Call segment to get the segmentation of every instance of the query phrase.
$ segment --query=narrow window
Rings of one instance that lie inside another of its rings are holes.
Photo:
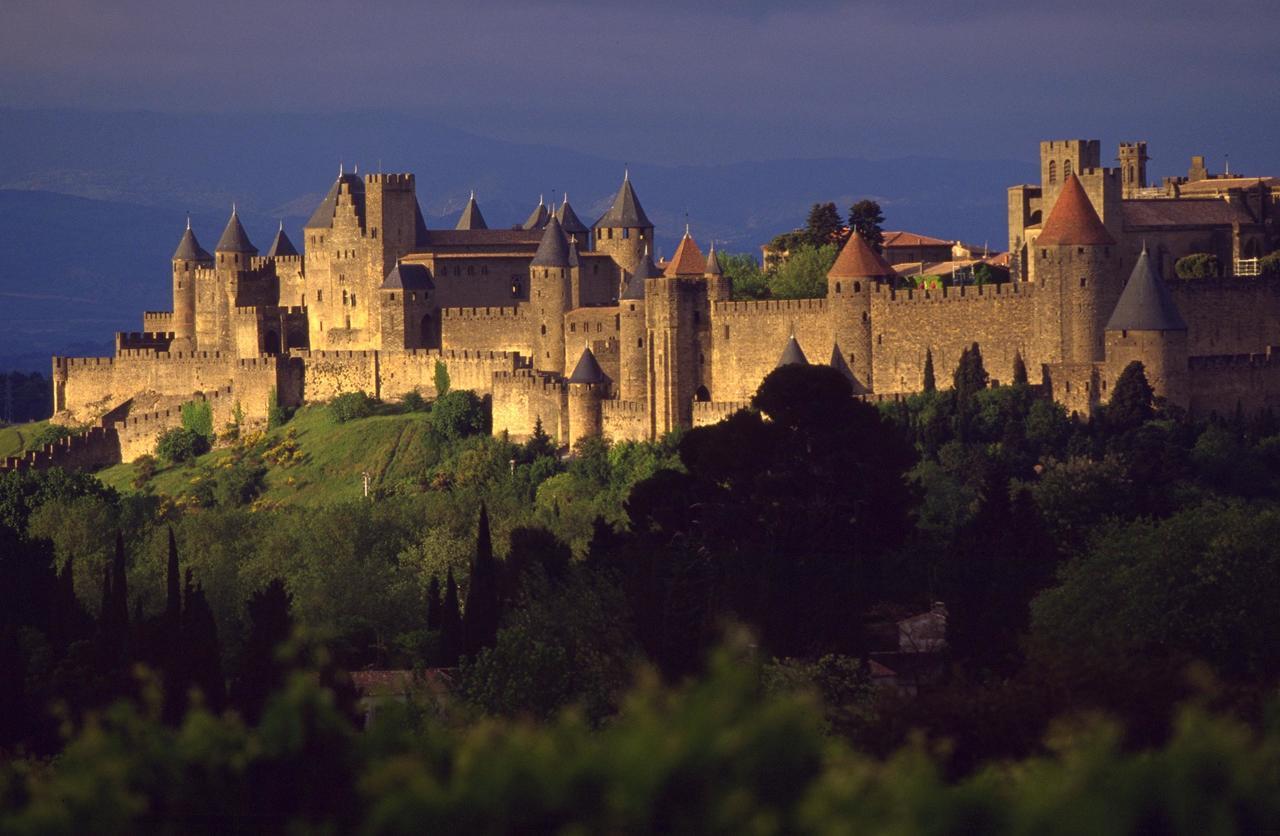
[[[723,330],[723,338],[727,341],[730,337],[730,328],[728,324],[725,324]]]
[[[1048,170],[1049,172],[1049,183],[1052,184],[1056,183],[1057,175],[1057,168],[1056,161],[1050,161]]]
[[[395,293],[391,291],[390,296],[390,301],[395,301]]]
[[[1071,160],[1065,160],[1063,167],[1063,173],[1064,181],[1071,176],[1072,172],[1072,164]]]
[[[316,298],[318,303],[323,301],[322,290],[317,289]]]
[[[547,332],[547,329],[545,324],[544,323],[541,327],[541,334],[545,336]]]
[[[841,294],[842,290],[841,282],[837,281],[835,285],[835,294]]]

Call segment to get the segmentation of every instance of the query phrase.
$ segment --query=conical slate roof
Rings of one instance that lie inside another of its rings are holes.
[[[299,254],[296,248],[288,237],[283,228],[283,223],[281,222],[278,232],[274,238],[270,247],[266,254],[266,257],[273,258],[284,256],[297,256]]]
[[[433,288],[429,273],[425,266],[421,264],[406,264],[398,262],[385,277],[381,289],[394,289],[428,291]]]
[[[172,257],[173,260],[196,261],[211,261],[211,255],[201,247],[192,230],[188,219],[188,224]]]
[[[666,277],[703,275],[706,267],[706,260],[687,229],[681,240],[673,257],[666,267],[665,273]]]
[[[234,206],[233,211],[226,227],[216,247],[214,252],[226,252],[247,253],[256,255],[258,251],[250,241],[239,219]]]
[[[539,203],[528,218],[521,227],[526,230],[541,229],[547,224],[551,215],[548,211],[541,197]]]
[[[543,236],[530,266],[545,267],[569,267],[569,249],[567,240],[558,221],[553,216],[546,224]]]
[[[577,215],[568,201],[566,192],[562,204],[556,211],[556,217],[560,221],[562,228],[567,235],[583,235],[589,231]]]
[[[455,228],[457,230],[482,230],[488,228],[484,218],[477,204],[474,191],[472,192]]]
[[[658,277],[660,273],[654,263],[647,247],[644,255],[633,274],[626,283],[620,298],[624,300],[635,301],[645,300],[645,283],[648,278]]]
[[[792,335],[782,353],[776,367],[781,367],[789,365],[808,365],[808,362],[796,338]]]
[[[607,383],[608,379],[589,347],[583,351],[578,362],[568,380],[570,383],[589,384]]]
[[[1114,239],[1107,231],[1075,174],[1071,174],[1067,179],[1036,241],[1038,245],[1050,246],[1067,245],[1098,246],[1115,244]]]
[[[356,204],[358,214],[363,217],[364,184],[362,178],[355,174],[341,173],[306,223],[304,228],[331,228],[340,187],[344,182],[348,187]]]
[[[1106,331],[1172,331],[1187,330],[1187,326],[1158,271],[1144,247],[1118,302],[1106,326]]]
[[[653,225],[642,208],[628,177],[624,177],[624,180],[610,208],[595,223],[594,227],[629,228],[651,228]]]
[[[833,349],[831,358],[828,365],[834,368],[843,374],[851,383],[856,382],[855,377],[850,367],[844,357],[837,342],[833,344]]]
[[[567,259],[569,268],[575,268],[580,266],[580,261],[579,250],[576,239],[566,237],[568,241],[568,252]]]
[[[829,278],[844,279],[871,278],[890,278],[897,274],[886,260],[869,245],[856,230],[852,230],[848,240],[827,274]]]
[[[718,276],[723,275],[723,271],[720,265],[715,249],[714,242],[712,242],[708,251],[705,262],[704,275],[711,276]]]

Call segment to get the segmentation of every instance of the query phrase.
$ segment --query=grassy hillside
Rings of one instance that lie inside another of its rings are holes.
[[[302,409],[286,426],[267,433],[257,448],[263,451],[262,461],[266,467],[264,501],[278,504],[317,505],[358,498],[363,492],[363,473],[369,472],[371,490],[388,487],[424,474],[439,458],[425,412],[377,415],[344,423],[337,422],[325,405]],[[222,447],[185,464],[158,468],[148,485],[155,493],[172,496],[188,495],[207,473],[233,466],[239,450]],[[123,492],[136,491],[137,463],[116,465],[97,473],[103,482]]]
[[[0,428],[0,457],[17,456],[22,454],[26,448],[27,441],[47,425],[47,420],[29,423],[12,425]]]

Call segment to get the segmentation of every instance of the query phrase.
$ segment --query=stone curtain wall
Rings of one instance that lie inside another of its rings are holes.
[[[795,335],[810,363],[827,363],[830,359],[834,343],[826,299],[800,299],[727,302],[713,303],[711,310],[711,376],[715,388],[710,394],[715,401],[748,401],[766,375],[774,369],[791,336]]]
[[[442,349],[459,349],[517,352],[525,356],[532,356],[532,319],[527,316],[526,306],[516,307],[481,307],[443,308],[433,315],[441,316],[442,336]]]
[[[1031,289],[1024,282],[982,287],[957,287],[934,290],[893,291],[879,286],[872,298],[872,324],[873,388],[876,393],[917,392],[921,388],[926,351],[931,349],[938,387],[947,388],[963,351],[977,341],[988,373],[995,380],[1007,383],[1011,379],[1015,353],[1021,350],[1032,383],[1038,382],[1036,370],[1046,355],[1035,345],[1034,314]]]
[[[1265,353],[1207,357],[1192,357],[1189,362],[1190,398],[1190,413],[1197,418],[1205,418],[1213,414],[1228,418],[1234,416],[1238,406],[1248,418],[1267,408],[1280,411],[1280,348],[1269,348]]]
[[[1169,280],[1168,287],[1177,306],[1188,326],[1188,353],[1193,356],[1250,354],[1260,352],[1273,345],[1280,345],[1280,280],[1265,278],[1226,278],[1219,279]]]
[[[513,440],[523,440],[531,435],[536,422],[540,417],[545,432],[559,444],[568,444],[568,398],[567,385],[561,381],[526,369],[497,373],[493,379],[493,431],[496,436],[506,431]]]

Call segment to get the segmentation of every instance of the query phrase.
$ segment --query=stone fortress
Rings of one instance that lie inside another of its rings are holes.
[[[493,432],[526,438],[538,423],[563,446],[589,436],[641,440],[720,420],[745,405],[763,378],[781,362],[827,362],[848,375],[858,395],[875,400],[919,391],[927,351],[944,380],[966,346],[978,342],[992,378],[1007,381],[1019,356],[1048,395],[1085,416],[1108,397],[1109,388],[1129,361],[1142,360],[1157,394],[1196,415],[1259,410],[1280,398],[1280,280],[1235,274],[1242,263],[1276,249],[1280,181],[1210,175],[1197,157],[1187,177],[1146,185],[1146,143],[1121,144],[1118,167],[1103,167],[1096,139],[1041,142],[1041,183],[1009,188],[1010,283],[922,290],[905,288],[890,264],[854,233],[830,270],[825,298],[736,301],[713,247],[704,255],[687,229],[672,259],[659,267],[651,257],[654,229],[627,177],[606,212],[588,228],[569,204],[539,205],[519,228],[489,229],[473,194],[454,229],[427,229],[417,201],[413,174],[340,174],[305,225],[300,253],[281,227],[264,255],[251,242],[234,210],[211,255],[187,226],[172,259],[172,311],[144,313],[142,331],[118,334],[113,358],[53,358],[55,420],[94,427],[91,432],[7,466],[89,465],[151,453],[158,432],[180,422],[180,404],[199,398],[211,402],[217,428],[233,419],[264,422],[271,402],[296,405],[359,390],[390,401],[414,390],[432,396],[437,362],[446,365],[453,386],[492,396]],[[1193,252],[1217,253],[1227,276],[1169,281],[1175,259]]]

